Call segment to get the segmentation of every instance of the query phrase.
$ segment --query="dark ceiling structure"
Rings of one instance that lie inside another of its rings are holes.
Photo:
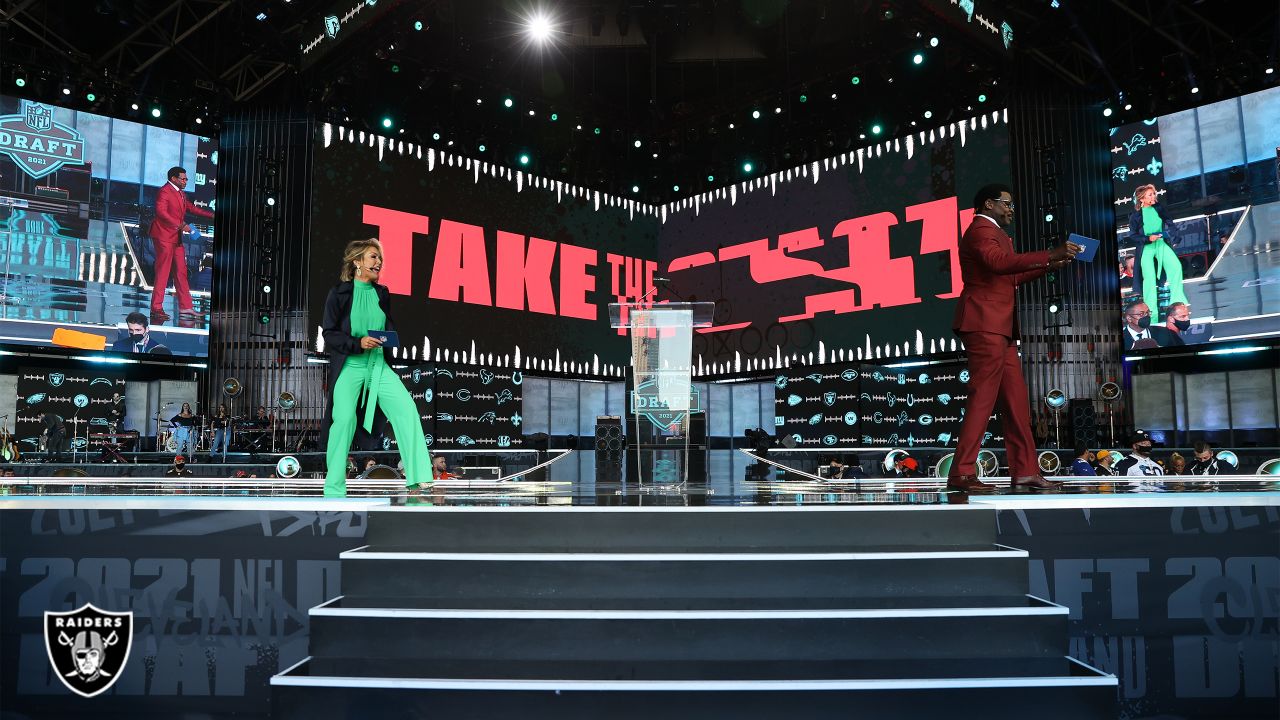
[[[1003,106],[1023,87],[1062,89],[1063,97],[1112,109],[1116,124],[1272,87],[1280,33],[1280,4],[1198,0],[877,0],[545,0],[541,3],[493,0],[0,0],[0,91],[125,117],[162,109],[157,122],[187,129],[258,104],[285,105],[316,117],[490,159],[602,190],[658,201],[687,196],[754,174],[790,167],[874,141]],[[529,43],[524,22],[539,10],[550,18],[554,40],[544,47]],[[326,18],[357,19],[304,58],[300,48],[324,34]]]

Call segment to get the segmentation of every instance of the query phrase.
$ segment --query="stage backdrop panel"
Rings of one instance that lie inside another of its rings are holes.
[[[822,366],[798,369],[775,376],[775,425],[777,437],[781,440],[790,437],[797,447],[826,447],[859,445],[859,372],[854,366]]]
[[[21,452],[38,451],[40,434],[44,431],[40,421],[44,413],[51,412],[61,416],[66,423],[67,449],[82,450],[87,448],[88,433],[107,433],[114,392],[124,395],[125,381],[122,371],[105,369],[97,366],[88,366],[82,370],[53,371],[37,367],[20,367],[16,385],[16,403],[17,413],[14,432]]]
[[[983,184],[1009,181],[1009,141],[1004,110],[882,141],[864,140],[862,147],[764,176],[742,178],[731,186],[679,204],[663,224],[658,243],[660,272],[673,282],[659,297],[716,303],[715,327],[701,332],[695,341],[696,368],[718,374],[784,367],[787,361],[804,360],[810,364],[865,361],[954,350],[951,326],[956,298],[962,288],[957,251],[959,237],[972,218],[971,198]],[[1027,238],[1015,238],[1015,248],[1032,250]]]
[[[393,315],[402,345],[392,355],[405,362],[444,362],[533,371],[619,378],[630,357],[625,337],[609,327],[607,305],[638,300],[650,293],[655,266],[658,218],[655,209],[475,159],[324,124],[315,142],[309,309],[311,341],[321,350],[320,326],[325,295],[337,283],[344,246],[353,239],[375,237],[383,244],[384,262],[381,278],[392,294]]]
[[[860,396],[860,411],[862,419],[861,445],[956,447],[968,403],[969,373],[967,362],[955,362],[907,368],[897,368],[867,365],[860,368],[862,379],[862,392]],[[983,446],[1003,446],[1004,439],[1001,418],[994,413],[989,417]]]

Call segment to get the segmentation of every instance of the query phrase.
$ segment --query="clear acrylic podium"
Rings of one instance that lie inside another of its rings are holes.
[[[712,326],[715,303],[707,302],[656,303],[614,303],[609,305],[610,327],[627,329],[631,340],[633,385],[626,404],[631,440],[629,444],[634,448],[636,476],[640,484],[644,484],[644,467],[641,462],[641,422],[649,423],[657,433],[677,442],[663,447],[682,451],[674,465],[678,470],[677,486],[687,482],[690,433],[688,428],[692,391],[692,343],[695,328]],[[655,468],[660,462],[671,465],[671,461],[658,458],[655,454]],[[662,449],[650,447],[649,451],[662,455]],[[683,446],[677,443],[683,434]]]

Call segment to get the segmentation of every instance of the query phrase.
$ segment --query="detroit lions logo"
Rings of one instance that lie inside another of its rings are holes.
[[[1147,145],[1147,139],[1142,133],[1135,133],[1129,141],[1122,143],[1123,147],[1126,149],[1127,155],[1133,155],[1138,149]]]

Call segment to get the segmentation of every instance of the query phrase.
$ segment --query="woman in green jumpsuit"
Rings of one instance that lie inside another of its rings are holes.
[[[1150,309],[1154,319],[1159,316],[1158,289],[1160,274],[1164,275],[1169,286],[1169,306],[1178,303],[1188,304],[1183,285],[1183,274],[1180,260],[1165,238],[1170,234],[1169,221],[1156,208],[1157,196],[1155,185],[1143,185],[1135,191],[1135,212],[1131,217],[1131,231],[1140,236],[1139,243],[1146,243],[1139,248],[1138,272],[1141,276],[1141,286],[1135,288]]]
[[[412,398],[395,371],[387,364],[380,339],[368,336],[371,330],[393,330],[389,314],[389,291],[377,283],[383,264],[381,246],[376,239],[352,241],[346,248],[341,275],[342,282],[331,290],[326,301],[322,327],[326,350],[330,357],[329,382],[332,406],[327,446],[327,475],[324,492],[326,497],[346,496],[347,457],[358,422],[368,432],[372,432],[375,411],[380,409],[391,424],[397,439],[405,471],[406,486],[411,489],[431,481],[431,464],[418,411]]]

